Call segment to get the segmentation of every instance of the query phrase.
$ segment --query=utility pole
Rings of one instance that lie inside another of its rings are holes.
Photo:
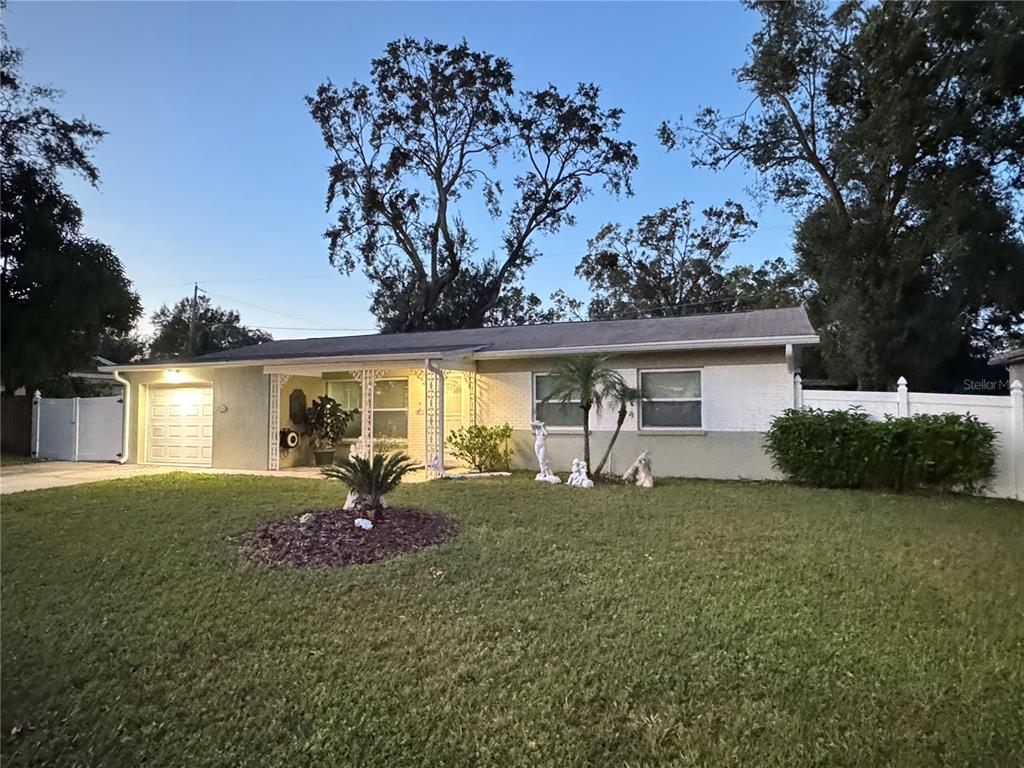
[[[197,315],[198,297],[199,288],[197,283],[195,283],[190,316],[189,327],[188,340],[186,352],[186,357],[193,357],[193,345]]]

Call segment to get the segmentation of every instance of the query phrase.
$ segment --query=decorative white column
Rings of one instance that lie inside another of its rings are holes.
[[[441,477],[444,472],[444,409],[445,371],[435,367],[428,358],[424,363],[424,408],[425,454],[424,458],[427,476],[431,479]]]
[[[280,469],[280,430],[281,390],[284,384],[290,377],[286,374],[275,373],[269,374],[268,453],[268,470],[275,471]]]
[[[379,371],[368,369],[352,371],[352,377],[361,383],[361,402],[360,407],[361,433],[359,439],[354,443],[350,452],[350,456],[360,456],[368,459],[372,457],[374,453],[373,418],[375,382]]]
[[[794,389],[794,409],[803,409],[803,398],[802,379],[801,375],[798,373],[794,375],[793,383]]]

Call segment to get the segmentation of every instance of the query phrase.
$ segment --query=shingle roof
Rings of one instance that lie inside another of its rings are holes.
[[[283,340],[214,353],[197,358],[198,363],[231,362],[327,357],[363,356],[408,354],[412,356],[435,354],[469,348],[481,353],[511,353],[538,350],[552,351],[636,344],[760,340],[814,336],[815,332],[802,307],[789,308],[663,318],[576,322],[454,330]]]

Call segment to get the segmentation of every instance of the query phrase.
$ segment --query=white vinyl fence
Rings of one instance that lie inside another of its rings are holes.
[[[992,426],[997,431],[997,449],[996,472],[987,490],[991,495],[1024,500],[1024,387],[1019,380],[1012,383],[1009,396],[962,395],[910,392],[906,378],[900,377],[896,392],[873,392],[818,390],[803,390],[800,375],[794,376],[794,403],[797,408],[813,408],[827,410],[845,410],[856,407],[879,421],[887,416],[901,417],[919,414],[939,414],[946,413],[971,414]]]
[[[44,398],[37,392],[33,400],[32,455],[37,458],[72,461],[116,461],[122,458],[123,426],[123,397],[63,398]]]

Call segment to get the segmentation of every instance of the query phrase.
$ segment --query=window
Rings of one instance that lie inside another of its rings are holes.
[[[555,399],[545,403],[541,401],[552,392],[553,384],[553,377],[548,374],[534,374],[534,419],[543,422],[549,427],[565,427],[582,428],[582,413],[579,406],[579,401],[575,400],[570,403],[564,404]]]
[[[642,396],[640,404],[640,425],[642,429],[698,429],[702,427],[701,376],[700,371],[691,370],[687,371],[640,371],[640,387]]]
[[[408,378],[377,379],[374,384],[374,406],[373,417],[375,438],[408,439]],[[347,410],[362,408],[362,390],[360,382],[350,379],[328,381],[328,395],[336,400],[342,408]],[[343,437],[349,439],[358,438],[361,434],[361,418],[357,418],[348,424]]]
[[[361,384],[354,380],[339,380],[328,382],[327,395],[337,401],[340,407],[345,410],[352,410],[361,408]],[[361,420],[358,415],[348,423],[342,437],[346,439],[354,439],[359,437],[361,433]]]

